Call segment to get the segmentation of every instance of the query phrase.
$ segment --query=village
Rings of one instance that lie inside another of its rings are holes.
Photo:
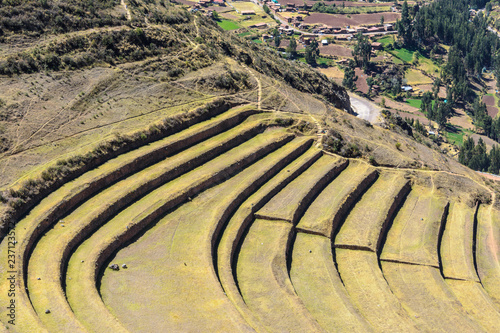
[[[442,101],[446,100],[447,91],[445,86],[440,83],[441,67],[447,57],[448,47],[441,44],[432,52],[420,53],[416,50],[405,48],[398,39],[396,22],[401,19],[402,2],[397,0],[388,2],[345,1],[257,0],[248,1],[243,0],[176,0],[188,6],[191,12],[199,12],[209,18],[215,19],[220,27],[248,40],[274,49],[285,57],[289,57],[291,40],[295,49],[295,60],[306,62],[306,51],[312,45],[318,50],[314,68],[337,83],[346,87],[351,91],[351,98],[363,98],[369,102],[364,105],[371,108],[385,109],[413,122],[417,121],[425,126],[427,135],[435,136],[438,141],[445,137],[450,142],[461,143],[463,135],[476,135],[477,128],[463,109],[456,107],[455,114],[451,117],[447,132],[440,131],[437,123],[428,119],[421,108],[423,93],[430,92],[437,94]],[[371,51],[368,57],[370,66],[363,68],[356,63],[353,53],[361,33],[371,45]],[[495,91],[491,86],[484,88],[478,86],[477,89],[484,90],[484,99],[488,107],[488,113],[494,117],[498,114],[498,108],[490,100]],[[428,5],[430,1],[410,1],[406,3],[410,10]],[[469,14],[472,20],[480,11],[471,9]],[[490,148],[493,143],[489,138],[482,136]],[[452,155],[458,154],[458,150],[450,145],[449,150],[453,150]]]

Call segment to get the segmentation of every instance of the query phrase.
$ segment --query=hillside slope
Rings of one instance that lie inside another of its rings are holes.
[[[2,20],[0,95],[1,177],[0,301],[14,306],[0,308],[0,331],[28,332],[279,331],[492,331],[500,324],[498,242],[500,184],[484,178],[442,154],[429,142],[418,143],[398,120],[390,118],[380,127],[352,116],[346,91],[307,65],[282,59],[278,54],[219,29],[213,22],[164,1],[108,1],[101,7],[90,10],[91,1],[61,3],[50,1],[0,2],[0,10],[16,18],[24,11],[57,12],[69,22],[76,9],[87,24],[46,25],[51,28],[14,29]]]

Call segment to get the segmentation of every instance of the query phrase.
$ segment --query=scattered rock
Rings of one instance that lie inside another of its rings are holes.
[[[312,253],[312,250],[309,250],[309,253]]]
[[[38,276],[37,280],[41,280],[40,276],[39,278]]]
[[[81,260],[81,263],[85,262],[83,261],[85,260]]]
[[[126,269],[127,268],[128,268],[126,264],[122,264],[122,268]]]
[[[112,264],[108,267],[111,269],[117,271],[119,270],[119,266],[116,264]]]
[[[48,309],[44,312],[47,314],[51,313],[52,312]]]

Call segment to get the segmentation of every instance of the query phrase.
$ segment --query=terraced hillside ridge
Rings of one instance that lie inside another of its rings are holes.
[[[8,305],[10,289],[15,289],[15,326],[10,321],[10,308],[0,307],[0,330],[19,332],[298,332],[402,332],[435,331],[494,332],[500,325],[500,310],[498,246],[499,228],[497,196],[491,189],[466,176],[438,170],[401,169],[371,165],[361,159],[343,157],[322,151],[316,131],[297,131],[310,115],[263,111],[250,104],[231,108],[128,152],[119,155],[65,183],[43,199],[20,220],[0,244],[0,300]]]

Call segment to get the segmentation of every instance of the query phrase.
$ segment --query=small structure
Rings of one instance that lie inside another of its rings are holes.
[[[411,92],[413,91],[413,87],[408,85],[403,85],[402,87],[401,85],[401,90],[405,92]]]
[[[393,24],[385,24],[385,30],[388,31],[393,31],[394,29],[394,28]]]
[[[245,10],[240,12],[242,13],[240,14],[245,15],[255,15],[255,11],[251,10]],[[199,0],[202,1],[204,0]]]
[[[382,48],[382,44],[379,42],[372,42],[371,45],[372,49],[375,50],[381,50]]]
[[[268,24],[264,22],[262,22],[249,26],[250,29],[254,28],[261,29],[266,29],[268,25]]]
[[[325,46],[329,44],[327,39],[323,39],[321,42],[322,45]]]

